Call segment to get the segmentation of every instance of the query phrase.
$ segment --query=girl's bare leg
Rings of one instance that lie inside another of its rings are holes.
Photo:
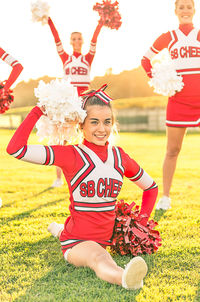
[[[72,264],[78,267],[82,266],[91,268],[96,274],[100,278],[103,280],[113,284],[122,285],[122,281],[124,270],[116,264],[116,263],[112,258],[110,254],[101,246],[97,243],[92,241],[87,241],[80,243],[73,247],[69,252],[67,256],[67,261]],[[130,284],[134,283],[132,289],[135,286],[135,289],[141,287],[141,286],[136,287],[135,285],[140,284],[147,272],[147,267],[145,261],[140,257],[133,258],[136,260],[134,264],[130,264],[133,266],[129,271],[128,279],[132,278]]]
[[[52,187],[59,187],[63,185],[62,176],[62,172],[61,168],[57,167],[56,168],[56,174],[57,178],[56,179],[52,185]]]
[[[167,148],[165,157],[163,165],[163,195],[170,197],[169,196],[170,190],[172,183],[174,172],[175,172],[177,159],[182,146],[183,139],[186,131],[186,128],[171,127],[167,127]]]

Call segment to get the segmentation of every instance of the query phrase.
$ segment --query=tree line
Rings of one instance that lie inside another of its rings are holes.
[[[148,78],[145,73],[141,66],[131,70],[125,70],[118,74],[113,74],[111,68],[106,72],[104,76],[98,76],[93,79],[91,83],[90,87],[96,89],[102,85],[106,83],[108,84],[107,92],[112,98],[117,99],[125,98],[142,97],[154,96],[153,89],[149,87],[148,82]],[[42,80],[47,83],[56,78],[45,76],[34,80],[32,78],[27,82],[21,81],[23,82],[18,83],[14,90],[14,94],[15,100],[12,107],[18,107],[31,106],[36,104],[37,100],[34,94],[34,90],[38,85],[39,81]]]

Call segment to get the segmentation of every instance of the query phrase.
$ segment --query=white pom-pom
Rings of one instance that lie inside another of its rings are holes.
[[[181,91],[184,85],[183,81],[182,80],[182,76],[177,75],[177,73],[172,63],[166,62],[168,63],[156,63],[152,69],[152,77],[150,81],[149,80],[149,85],[154,88],[154,92],[161,94],[165,96],[172,96],[177,92]]]
[[[82,101],[79,96],[78,98],[77,89],[70,84],[64,79],[60,80],[56,79],[46,84],[42,81],[40,81],[38,86],[35,90],[35,96],[39,99],[37,105],[45,108],[45,112],[47,116],[42,116],[38,122],[37,121],[36,128],[38,129],[37,134],[41,140],[46,137],[50,139],[50,143],[61,144],[65,141],[72,142],[77,135],[78,125],[83,122],[86,116],[86,111],[82,109]]]
[[[31,4],[31,6],[32,18],[33,22],[42,22],[43,25],[48,23],[49,10],[49,6],[47,2],[44,2],[40,0],[37,0],[37,1]]]

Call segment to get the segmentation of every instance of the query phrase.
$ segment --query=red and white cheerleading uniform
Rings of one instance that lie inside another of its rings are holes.
[[[71,82],[71,84],[77,87],[77,91],[79,95],[83,92],[88,89],[90,82],[90,72],[92,61],[93,61],[96,50],[96,44],[97,38],[102,27],[102,24],[98,24],[92,38],[89,51],[86,55],[82,55],[81,53],[75,52],[74,51],[72,55],[69,55],[64,51],[63,46],[57,31],[50,17],[48,19],[48,23],[53,34],[56,45],[57,51],[62,61],[63,65],[64,74],[64,78],[70,78]]]
[[[16,80],[21,72],[23,68],[22,66],[17,60],[7,53],[1,48],[0,49],[0,58],[5,62],[12,67],[12,70],[6,83],[4,87],[5,90],[8,90],[11,86]]]
[[[151,77],[151,59],[163,49],[167,48],[178,75],[182,75],[184,86],[182,90],[169,98],[167,109],[166,124],[167,126],[180,127],[196,127],[200,126],[200,50],[200,30],[194,28],[192,24],[181,24],[178,29],[163,34],[154,42],[152,46],[145,55],[142,60],[142,65],[149,77]]]
[[[115,219],[115,204],[123,183],[123,176],[127,177],[143,190],[141,214],[147,214],[142,223],[146,223],[151,213],[155,203],[158,191],[157,186],[151,177],[132,159],[119,147],[112,147],[107,144],[104,146],[99,146],[84,140],[83,144],[79,145],[55,146],[31,145],[27,145],[27,141],[31,131],[38,120],[43,113],[38,107],[34,107],[17,130],[11,140],[7,148],[7,152],[18,159],[37,164],[46,165],[55,165],[61,168],[68,184],[70,195],[70,215],[67,219],[60,237],[63,254],[70,248],[83,241],[92,240],[104,246],[110,245]]]

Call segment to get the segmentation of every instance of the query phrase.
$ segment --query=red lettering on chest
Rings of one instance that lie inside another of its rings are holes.
[[[72,75],[87,75],[88,73],[88,69],[80,66],[75,67],[74,65],[73,67],[69,68],[69,67],[65,69],[65,74],[67,75],[71,74]]]
[[[181,58],[185,58],[200,57],[200,47],[190,46],[186,46],[182,47],[180,49],[176,48],[170,52],[171,58],[174,59],[178,59],[179,57]]]
[[[81,183],[80,188],[80,195],[83,197],[94,197],[95,195],[99,197],[111,197],[116,198],[118,195],[120,191],[122,186],[122,182],[118,180],[109,178],[110,179],[104,178],[106,179],[100,178],[95,187],[95,182],[92,180],[89,181],[85,183]]]

